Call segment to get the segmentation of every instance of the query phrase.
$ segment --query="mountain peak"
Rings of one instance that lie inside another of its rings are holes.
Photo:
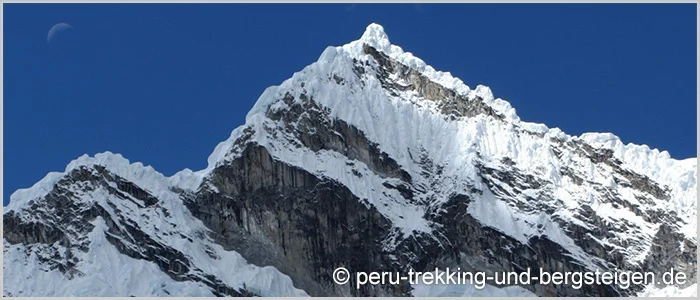
[[[5,274],[4,281],[3,294],[11,296],[55,295],[152,296],[349,296],[403,296],[474,295],[475,287],[381,286],[359,289],[332,283],[330,271],[342,265],[352,270],[365,270],[382,266],[395,273],[437,264],[479,272],[512,272],[512,266],[539,268],[551,272],[629,270],[660,273],[673,266],[696,281],[697,224],[696,159],[680,161],[647,146],[625,145],[613,134],[590,133],[573,138],[557,128],[521,121],[508,102],[495,97],[487,86],[477,85],[473,90],[447,72],[438,71],[391,42],[381,25],[371,23],[360,38],[342,46],[325,48],[319,59],[279,85],[266,88],[246,117],[246,123],[232,131],[230,137],[216,146],[205,169],[195,172],[187,169],[167,177],[152,168],[110,152],[80,156],[60,172],[51,173],[32,187],[14,192],[3,216]],[[570,285],[510,286],[506,288],[485,284],[479,295],[631,296],[648,287],[635,283],[623,288],[615,283],[576,289]],[[139,281],[124,281],[116,277],[136,270]]]
[[[379,50],[384,50],[388,48],[391,44],[387,35],[384,29],[381,25],[374,23],[370,23],[367,27],[364,33],[360,39],[360,41],[366,43],[375,48]]]

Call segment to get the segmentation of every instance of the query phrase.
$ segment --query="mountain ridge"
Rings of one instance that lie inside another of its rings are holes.
[[[548,133],[555,138],[566,140],[581,140],[596,148],[613,150],[616,157],[621,158],[628,163],[633,162],[628,166],[642,174],[657,179],[669,176],[665,174],[657,174],[661,166],[670,169],[694,170],[697,165],[697,158],[673,159],[667,151],[651,148],[647,145],[630,143],[624,144],[621,139],[612,133],[604,132],[589,132],[576,136],[568,135],[557,127],[551,128],[542,123],[521,121],[514,108],[505,100],[498,98],[494,98],[493,94],[487,86],[479,85],[475,89],[471,89],[458,78],[454,77],[448,72],[437,71],[417,57],[395,45],[391,44],[387,35],[381,25],[372,22],[368,27],[360,39],[339,47],[328,47],[321,55],[315,64],[330,61],[341,51],[348,51],[352,58],[363,52],[362,46],[367,44],[385,53],[390,57],[398,60],[442,86],[470,99],[477,97],[482,99],[498,112],[507,117],[509,121],[537,134],[544,134]],[[238,128],[245,128],[245,124],[233,130],[229,138],[219,143],[208,159],[208,166],[204,169],[194,172],[188,169],[184,169],[174,174],[169,178],[196,177],[200,177],[210,171],[221,158],[220,149],[236,137]],[[264,91],[246,116],[246,124],[252,121],[256,114],[264,114],[267,110],[273,97],[265,97],[273,90],[278,89],[287,82],[292,80],[310,66],[299,72],[295,72],[293,76],[278,86],[270,86]],[[74,164],[79,164],[89,155],[85,154],[67,165],[66,171]],[[678,207],[691,207],[696,203],[689,203]],[[663,178],[662,181],[673,183],[672,179]],[[684,189],[691,194],[696,192],[691,189]],[[107,151],[100,153],[109,156],[111,152]],[[657,164],[645,164],[644,161],[650,161]]]
[[[90,157],[85,155],[71,162],[63,173],[51,173],[29,189],[16,190],[4,212],[4,220],[14,213],[21,216],[16,223],[28,222],[23,210],[55,191],[57,183],[76,170],[98,166],[138,186],[160,203],[165,199],[181,199],[196,221],[200,219],[214,237],[212,245],[222,245],[221,253],[239,252],[256,265],[275,265],[311,294],[355,295],[352,290],[329,288],[290,257],[289,234],[311,235],[326,243],[347,239],[347,233],[310,233],[279,225],[279,230],[265,225],[266,221],[300,218],[296,226],[305,226],[310,220],[324,226],[320,218],[279,212],[279,205],[305,205],[292,201],[297,196],[313,204],[326,197],[366,212],[376,228],[377,248],[362,248],[369,253],[393,253],[394,258],[378,258],[368,261],[343,262],[366,268],[376,263],[400,270],[407,266],[463,264],[462,257],[470,257],[472,268],[497,270],[500,265],[481,261],[482,253],[472,253],[467,246],[454,245],[455,256],[435,247],[444,243],[455,244],[464,233],[444,222],[458,217],[449,207],[461,207],[468,215],[465,225],[487,236],[499,238],[522,254],[523,246],[554,243],[563,255],[558,260],[591,269],[621,259],[628,268],[660,268],[647,261],[656,237],[645,231],[659,231],[655,215],[680,216],[679,229],[669,229],[674,239],[696,246],[695,158],[674,161],[667,152],[622,142],[610,133],[587,133],[575,138],[547,125],[521,121],[508,102],[494,97],[489,88],[481,85],[472,90],[459,79],[434,69],[390,42],[381,25],[371,24],[359,40],[337,47],[327,47],[317,61],[278,85],[267,88],[247,115],[245,124],[233,130],[229,138],[216,146],[205,169],[196,172],[186,169],[168,178],[142,163],[130,163],[120,155],[107,152]],[[639,230],[607,228],[606,241],[595,238],[584,242],[570,238],[572,234],[595,234],[587,228],[605,221],[580,221],[589,219],[618,220],[614,215],[600,214],[600,209],[632,213],[621,223]],[[325,256],[329,246],[302,243],[290,245],[299,251],[310,248],[321,269],[337,264]],[[624,246],[628,237],[641,241],[629,246],[620,257],[604,259],[590,253]],[[360,295],[406,295],[406,286],[391,289],[375,288],[359,291]],[[569,289],[533,287],[535,294],[579,293]],[[582,294],[614,295],[616,290],[604,287],[587,290]],[[415,236],[428,252],[421,254],[405,238]],[[264,200],[274,190],[285,196],[273,204]],[[343,217],[343,213],[315,211],[328,214],[328,221]],[[270,244],[272,250],[264,257],[259,246]],[[135,200],[138,209],[149,206],[148,200]],[[666,212],[663,201],[672,201],[672,212]],[[350,221],[367,226],[361,215]],[[252,234],[230,233],[235,227]],[[478,247],[494,247],[481,240]],[[115,200],[102,206],[117,205]],[[268,219],[272,211],[278,217]]]

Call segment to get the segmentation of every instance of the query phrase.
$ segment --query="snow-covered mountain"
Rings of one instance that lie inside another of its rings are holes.
[[[650,295],[656,291],[694,293],[696,286],[696,158],[677,160],[664,151],[622,142],[613,134],[596,132],[573,137],[556,128],[522,121],[507,101],[495,98],[488,87],[480,85],[473,89],[446,72],[440,72],[390,42],[382,27],[372,23],[358,41],[324,50],[318,60],[279,85],[265,89],[243,124],[215,148],[204,171],[185,170],[167,178],[152,168],[108,152],[74,159],[63,172],[50,174],[30,188],[16,191],[4,211],[3,295],[8,296],[191,296],[260,295],[264,296],[435,295]],[[678,287],[594,285],[576,289],[569,285],[488,286],[480,291],[471,286],[367,285],[358,290],[352,285],[334,285],[330,274],[340,266],[352,271],[387,271],[430,270],[436,267],[491,272],[544,268],[550,271],[612,270],[651,271],[660,274],[672,268],[687,273],[690,283]]]

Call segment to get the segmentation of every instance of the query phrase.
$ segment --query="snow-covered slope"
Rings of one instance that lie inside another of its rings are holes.
[[[180,189],[194,188],[202,175],[185,170],[169,178],[139,163],[131,164],[120,155],[107,152],[91,157],[83,156],[71,162],[63,173],[51,173],[31,188],[18,191],[12,195],[11,202],[5,209],[5,227],[20,223],[19,228],[43,231],[34,243],[11,243],[23,237],[5,231],[3,277],[5,295],[14,296],[160,296],[179,295],[202,296],[250,294],[265,296],[306,296],[305,292],[294,287],[290,278],[271,267],[260,267],[249,264],[236,252],[224,250],[207,236],[207,230],[200,221],[192,216],[179,199]]]
[[[558,286],[490,287],[480,292],[468,287],[375,287],[357,290],[331,284],[329,275],[336,266],[348,266],[367,271],[379,268],[401,271],[441,266],[459,266],[466,270],[511,271],[517,267],[546,267],[553,271],[611,269],[662,272],[670,266],[685,271],[695,284],[696,222],[696,159],[675,160],[664,151],[622,142],[610,133],[589,133],[576,137],[545,125],[522,121],[507,101],[495,98],[488,87],[480,85],[472,89],[447,72],[440,72],[390,42],[382,26],[370,24],[360,39],[342,46],[325,48],[319,59],[279,85],[266,89],[246,117],[246,122],[213,150],[207,168],[196,173],[186,169],[169,178],[142,164],[132,164],[111,152],[77,159],[62,173],[51,173],[33,187],[15,192],[5,210],[4,294],[9,295],[126,295],[126,287],[136,295],[307,295],[533,295],[620,295],[649,294],[656,288],[635,287],[626,291],[610,285],[579,290]],[[150,280],[131,281],[130,274],[142,274]]]
[[[488,87],[480,85],[473,90],[449,73],[437,71],[413,55],[391,44],[381,25],[371,24],[360,39],[340,47],[328,47],[317,61],[278,86],[269,87],[259,99],[246,118],[246,127],[255,128],[257,133],[264,132],[263,126],[283,126],[287,124],[274,124],[265,116],[269,113],[289,108],[281,99],[288,93],[297,96],[307,93],[317,95],[314,99],[319,106],[329,109],[329,119],[340,119],[360,129],[403,167],[410,169],[418,168],[407,154],[424,152],[435,161],[451,161],[445,165],[456,169],[469,165],[470,155],[477,152],[487,159],[510,158],[521,170],[534,172],[558,186],[563,185],[559,170],[573,162],[568,158],[556,158],[551,146],[561,142],[581,141],[597,149],[611,149],[615,158],[621,160],[621,166],[669,187],[671,203],[665,204],[678,213],[688,224],[686,232],[694,237],[696,214],[696,158],[673,160],[667,152],[649,148],[645,145],[625,144],[616,136],[610,133],[586,133],[579,137],[567,135],[557,128],[549,128],[545,125],[521,121],[508,102],[494,97]],[[454,121],[439,113],[440,103],[426,100],[416,91],[408,91],[395,96],[387,95],[383,90],[380,81],[370,77],[359,78],[353,74],[354,60],[376,64],[369,54],[364,54],[363,45],[368,45],[425,76],[432,81],[453,91],[465,101],[482,101],[504,118],[498,122],[489,117],[464,118]],[[210,168],[226,155],[234,155],[237,151],[230,151],[231,146],[242,133],[242,127],[234,131],[231,137],[219,146],[210,159]],[[585,177],[596,183],[609,184],[613,177],[603,171],[597,173],[593,162],[582,160],[580,168],[586,170]],[[280,142],[279,140],[260,135],[255,140],[263,145]],[[453,170],[456,176],[469,176],[469,170]],[[340,86],[331,84],[335,76],[345,81]],[[279,157],[283,159],[299,159],[295,153]],[[293,152],[297,150],[281,146],[273,149]]]

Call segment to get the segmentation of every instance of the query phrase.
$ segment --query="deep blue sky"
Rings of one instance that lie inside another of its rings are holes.
[[[696,5],[622,4],[613,5],[573,4],[330,5],[154,4],[4,4],[4,205],[14,190],[31,186],[49,171],[62,171],[69,161],[85,153],[92,154],[108,150],[152,166],[168,176],[183,168],[202,169],[216,144],[227,138],[232,130],[243,123],[246,114],[265,87],[277,84],[317,59],[327,45],[340,45],[359,38],[369,22],[383,24],[392,42],[415,54],[437,69],[453,73],[473,88],[480,83],[490,86],[495,95],[511,102],[523,120],[540,122],[576,135],[591,131],[613,132],[626,141],[667,150],[676,158],[696,157]],[[50,45],[46,40],[47,31],[57,22],[71,23],[75,28],[58,34]]]

